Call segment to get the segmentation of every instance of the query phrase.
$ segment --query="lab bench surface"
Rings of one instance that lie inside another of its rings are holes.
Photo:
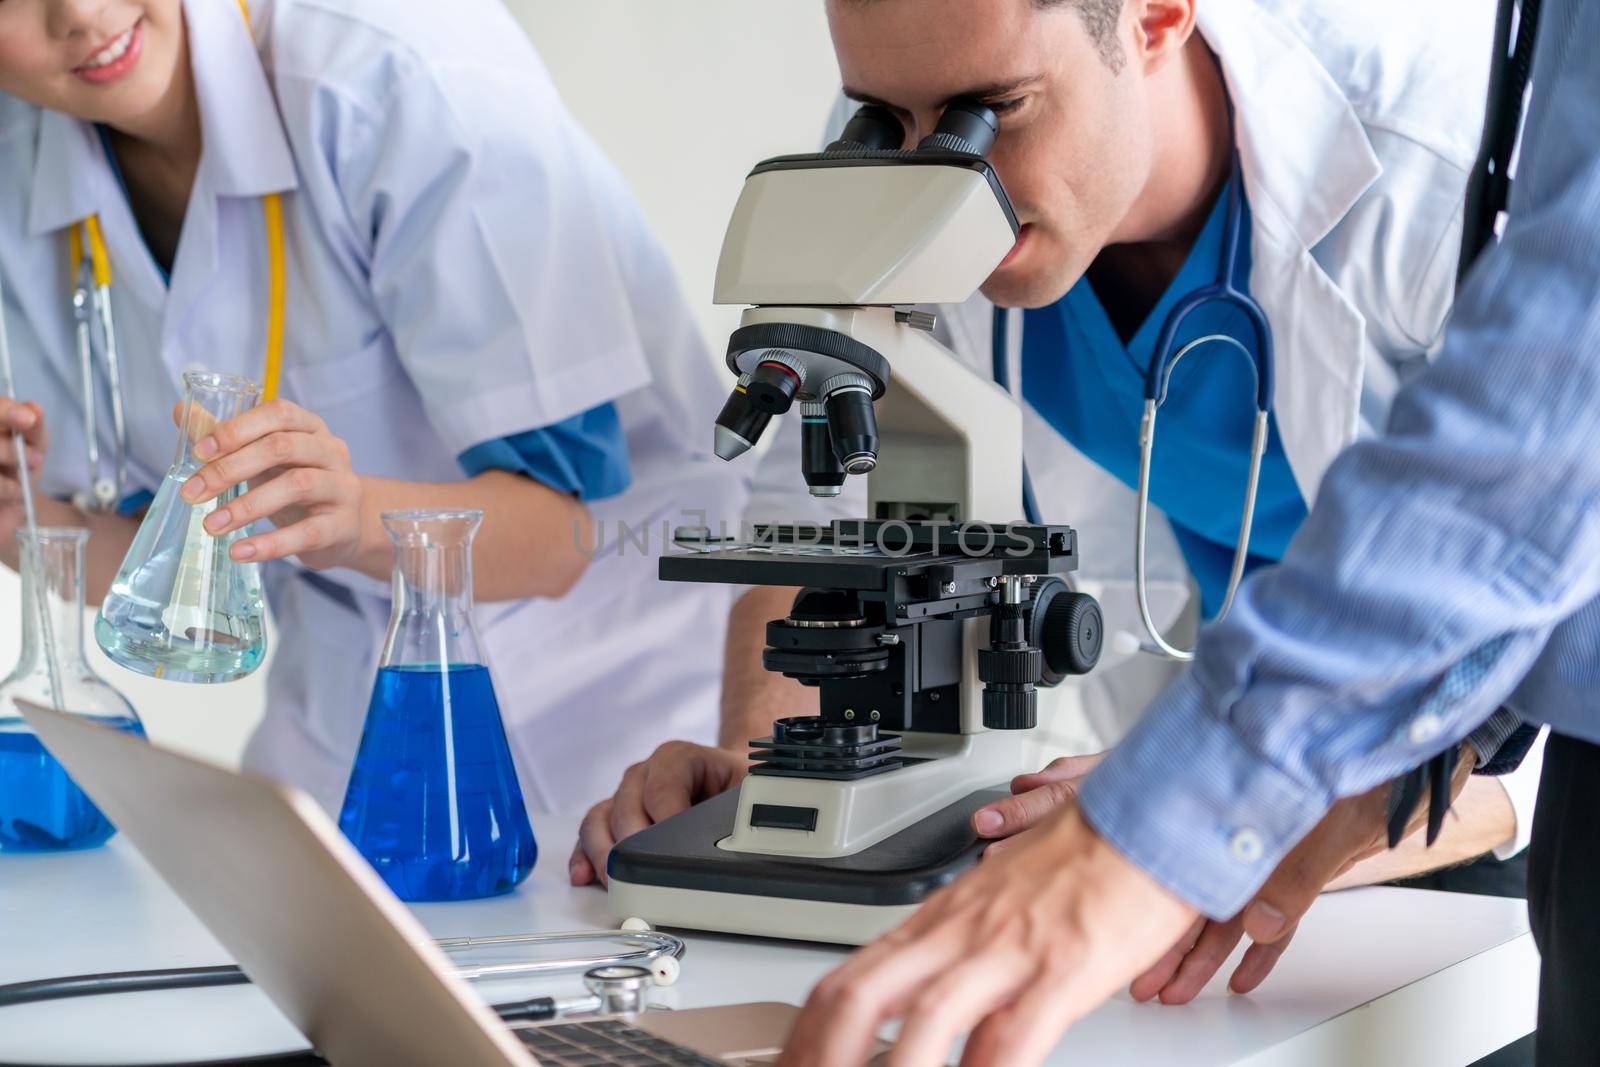
[[[1269,981],[1251,997],[1230,996],[1224,987],[1227,967],[1195,1003],[1181,1008],[1141,1005],[1119,995],[1072,1029],[1051,1059],[1051,1064],[1328,1065],[1403,1063],[1415,1067],[1468,1064],[1529,1032],[1534,1026],[1538,963],[1522,902],[1403,889],[1365,889],[1326,896],[1313,908]],[[219,964],[230,958],[122,836],[101,850],[53,856],[0,855],[0,983],[67,974]],[[26,1005],[0,1010],[0,1063],[158,1063],[259,1054],[303,1047],[305,1042],[259,991],[243,986],[168,993],[147,993]],[[652,996],[655,1003],[681,1008],[754,1000],[801,1002],[813,982],[844,958],[843,949],[691,933],[679,983]],[[564,884],[576,819],[535,818],[541,852],[534,875],[514,894],[483,902],[419,905],[413,910],[437,937],[614,926],[602,892]],[[546,992],[576,992],[574,976],[534,983],[510,981],[476,986],[490,1000],[511,1000]]]

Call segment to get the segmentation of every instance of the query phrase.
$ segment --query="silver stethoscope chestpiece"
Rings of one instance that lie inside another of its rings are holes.
[[[609,965],[590,969],[583,975],[584,987],[601,1001],[600,1013],[608,1015],[629,1015],[642,1013],[645,1009],[644,999],[646,992],[656,984],[653,972],[648,968],[629,965]]]

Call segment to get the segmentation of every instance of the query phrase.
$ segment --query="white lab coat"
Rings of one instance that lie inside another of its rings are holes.
[[[1494,5],[1432,0],[1398,4],[1378,0],[1205,0],[1197,8],[1199,30],[1219,58],[1236,113],[1236,135],[1253,222],[1251,290],[1273,326],[1276,354],[1275,412],[1287,460],[1309,505],[1334,456],[1359,436],[1381,431],[1398,386],[1438,348],[1453,297],[1466,181],[1481,138]],[[1109,634],[1124,630],[1143,637],[1132,592],[1135,492],[1073,448],[1025,403],[1025,452],[1042,519],[1078,529],[1083,580],[1102,599]],[[1181,667],[1146,655],[1120,656],[1108,648],[1092,675],[1047,697],[1050,746],[1058,752],[1096,751],[1115,744]],[[1153,612],[1167,626],[1192,613],[1188,572],[1171,530],[1153,507],[1148,560]],[[978,373],[991,374],[993,305],[979,294],[962,305],[939,308],[942,336]],[[1508,787],[1518,810],[1518,839],[1504,854],[1519,850],[1531,828],[1531,792],[1519,783],[1538,776],[1538,751]],[[1023,315],[1011,309],[1008,325],[1008,381],[1019,384]],[[1223,489],[1229,500],[1244,487]]]
[[[249,32],[233,0],[185,0],[205,146],[168,289],[149,256],[92,127],[0,97],[0,253],[20,395],[42,402],[53,432],[42,489],[64,496],[83,483],[85,464],[70,312],[65,226],[98,211],[109,244],[131,432],[131,489],[156,487],[172,459],[176,433],[169,417],[186,368],[199,366],[260,379],[268,309],[262,193],[283,192],[288,268],[288,321],[282,395],[318,413],[348,445],[359,473],[418,481],[461,480],[457,455],[475,444],[549,424],[615,400],[629,440],[633,488],[592,508],[612,545],[618,522],[649,523],[659,553],[662,525],[741,520],[747,504],[766,518],[816,515],[793,465],[723,464],[709,454],[712,422],[730,380],[706,351],[667,262],[620,178],[565,110],[525,35],[493,0],[436,5],[364,0],[256,0]],[[567,598],[479,605],[478,618],[529,804],[572,811],[610,792],[624,768],[670,737],[713,738],[730,589],[658,583],[655,558],[630,545],[599,557]],[[264,578],[279,634],[268,683],[269,714],[248,748],[246,763],[303,785],[329,808],[340,802],[360,733],[389,610],[387,584],[344,569],[315,573],[286,561],[267,566]],[[219,688],[216,714],[228,714],[227,689]],[[102,451],[111,447],[109,419],[102,417]]]

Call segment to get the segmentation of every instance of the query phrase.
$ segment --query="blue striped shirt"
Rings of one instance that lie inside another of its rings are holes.
[[[1368,791],[1464,738],[1500,705],[1562,733],[1600,743],[1600,48],[1600,3],[1546,0],[1534,70],[1534,90],[1504,240],[1480,259],[1463,290],[1438,361],[1398,393],[1385,435],[1350,446],[1326,474],[1314,507],[1281,562],[1247,581],[1228,619],[1204,629],[1196,661],[1086,782],[1080,799],[1085,816],[1113,845],[1179,896],[1213,917],[1234,915],[1336,798]]]

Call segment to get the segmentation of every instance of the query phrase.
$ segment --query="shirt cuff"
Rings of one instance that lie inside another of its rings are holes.
[[[138,519],[154,500],[154,493],[143,488],[132,492],[119,501],[116,510],[119,516]]]
[[[481,443],[462,453],[457,460],[470,477],[488,470],[505,470],[523,475],[586,502],[619,495],[632,484],[626,437],[614,405],[607,403],[552,425]]]
[[[1522,726],[1522,719],[1502,706],[1494,712],[1487,720],[1468,735],[1466,740],[1472,744],[1475,752],[1475,769],[1481,770],[1494,759],[1508,739]]]
[[[1312,792],[1245,745],[1229,725],[1210,708],[1192,669],[1163,694],[1085,782],[1078,803],[1087,821],[1111,844],[1171,892],[1213,919],[1227,919],[1240,911],[1289,850],[1321,819],[1333,798]]]

